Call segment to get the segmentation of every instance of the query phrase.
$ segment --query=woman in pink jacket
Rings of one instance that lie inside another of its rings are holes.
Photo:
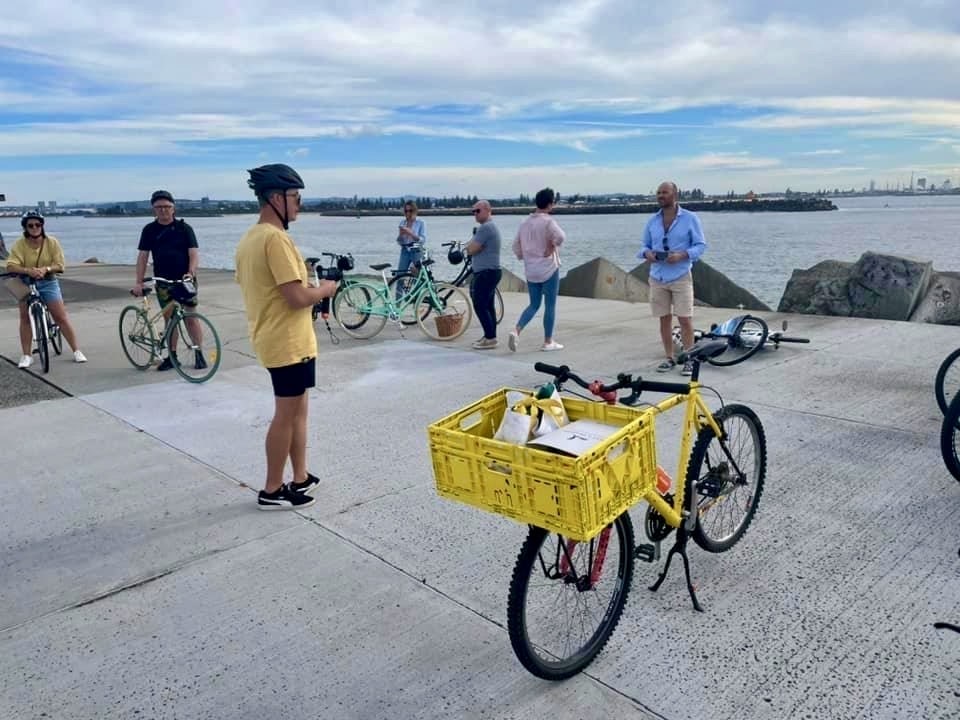
[[[558,249],[565,239],[564,232],[550,215],[556,196],[552,189],[546,188],[537,193],[535,199],[537,210],[522,222],[518,230],[513,245],[514,254],[523,261],[530,302],[521,315],[514,330],[510,332],[508,341],[511,351],[517,351],[520,333],[538,311],[543,300],[545,307],[543,319],[544,335],[543,351],[559,351],[564,347],[553,339],[556,304],[559,288],[559,258]]]

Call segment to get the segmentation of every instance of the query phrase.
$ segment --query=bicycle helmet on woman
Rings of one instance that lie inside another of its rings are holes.
[[[45,222],[44,216],[38,211],[32,210],[30,211],[24,212],[21,218],[21,227],[25,232],[28,220],[39,220],[42,234],[45,234],[44,226]]]
[[[304,182],[297,172],[287,165],[278,163],[261,166],[247,171],[250,176],[247,184],[255,193],[260,202],[269,204],[281,221],[284,229],[288,229],[289,220],[285,202],[283,206],[283,216],[269,200],[271,193],[279,193],[284,195],[288,189],[305,189]]]

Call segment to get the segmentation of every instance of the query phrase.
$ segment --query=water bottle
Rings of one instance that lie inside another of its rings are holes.
[[[551,398],[554,392],[555,388],[553,383],[547,383],[539,387],[535,395],[536,399],[547,399]]]

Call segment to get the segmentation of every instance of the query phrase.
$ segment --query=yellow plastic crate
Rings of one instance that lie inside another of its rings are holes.
[[[648,409],[643,410],[563,397],[564,406],[571,420],[586,419],[620,427],[620,430],[588,452],[576,457],[492,440],[506,409],[506,393],[511,389],[503,388],[428,426],[429,444],[438,494],[524,523],[541,527],[578,540],[586,540],[596,536],[605,526],[638,501],[656,482],[656,451],[654,439],[654,413]]]

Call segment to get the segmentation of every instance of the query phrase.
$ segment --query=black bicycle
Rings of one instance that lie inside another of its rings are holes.
[[[941,411],[945,416],[952,401],[960,391],[960,347],[949,354],[940,365],[935,380],[935,393],[938,405]]]
[[[33,346],[32,353],[39,356],[43,373],[49,373],[50,355],[49,350],[51,346],[57,355],[62,355],[62,337],[60,328],[53,318],[37,289],[37,280],[29,276],[10,273],[3,273],[0,277],[11,278],[20,278],[26,283],[24,293],[14,293],[18,300],[26,304],[31,329]],[[49,273],[44,279],[52,278],[54,273]]]
[[[451,265],[460,266],[459,274],[453,280],[445,281],[454,286],[461,287],[469,284],[472,280],[474,273],[471,257],[462,251],[462,242],[456,241],[441,243],[441,247],[447,248],[447,258]],[[388,283],[389,287],[393,288],[398,298],[416,286],[416,282],[420,266],[414,266],[407,271],[400,273],[394,272],[393,276]],[[500,324],[504,315],[504,307],[503,300],[500,290],[496,287],[494,300],[496,324]],[[413,325],[417,323],[417,318],[412,314],[412,306],[410,311],[400,318],[401,322],[406,325]],[[423,306],[422,312],[426,315],[431,311],[428,306]],[[427,270],[432,281],[436,281],[428,265]],[[441,295],[441,299],[447,300],[449,296],[448,292],[447,297]]]

